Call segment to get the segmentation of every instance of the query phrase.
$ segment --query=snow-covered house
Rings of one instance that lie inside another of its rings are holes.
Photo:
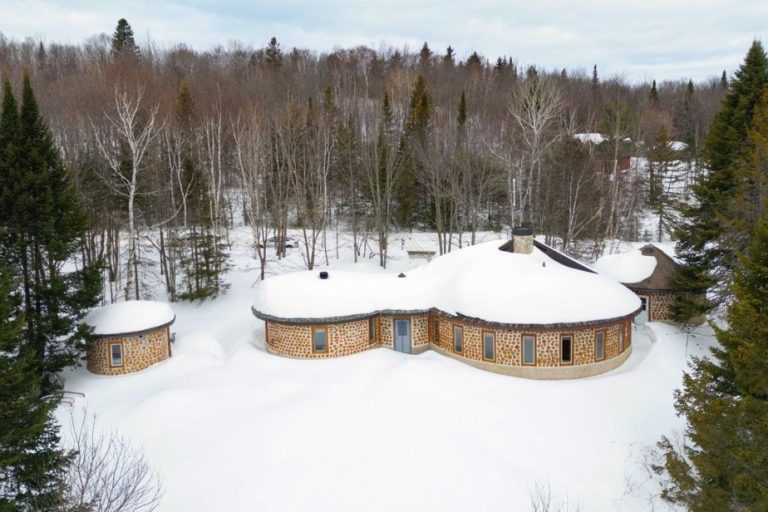
[[[619,366],[631,352],[631,322],[641,305],[638,297],[622,285],[597,273],[534,239],[530,230],[516,229],[512,240],[484,243],[445,254],[418,268],[401,275],[337,271],[302,271],[269,278],[260,284],[252,311],[266,323],[266,348],[270,353],[299,358],[323,358],[349,355],[377,347],[388,347],[400,352],[416,354],[430,349],[485,370],[524,377],[547,379],[584,377],[605,372]]]
[[[175,314],[167,303],[153,301],[133,300],[108,305],[94,309],[85,317],[85,322],[92,327],[96,337],[90,344],[87,351],[87,368],[94,373],[106,375],[118,375],[140,371],[171,356],[171,348],[170,325],[175,321]]]
[[[670,321],[672,317],[672,307],[678,298],[684,296],[686,292],[675,287],[673,283],[673,278],[679,265],[672,256],[660,247],[654,244],[647,244],[641,248],[625,253],[604,256],[597,260],[595,267],[599,272],[621,283],[638,295],[642,303],[642,307],[635,321],[640,324],[650,321]]]

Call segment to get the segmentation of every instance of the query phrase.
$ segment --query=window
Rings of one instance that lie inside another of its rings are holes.
[[[624,343],[625,329],[624,325],[621,325],[619,329],[619,353],[621,353],[624,351],[625,347]]]
[[[561,364],[571,364],[573,361],[573,340],[572,335],[561,335]]]
[[[495,361],[495,333],[491,332],[483,332],[483,360]]]
[[[313,347],[313,352],[320,353],[324,353],[328,351],[328,338],[327,327],[312,327]]]
[[[123,347],[122,343],[115,343],[110,345],[110,364],[114,367],[119,366],[123,366]]]
[[[522,361],[524,365],[535,365],[536,361],[536,342],[535,335],[523,335],[522,342]]]
[[[436,344],[439,343],[439,322],[438,318],[433,320],[432,338],[432,342]]]
[[[605,331],[597,331],[595,334],[595,356],[596,360],[603,360],[605,357]]]
[[[369,343],[375,343],[377,338],[376,329],[376,319],[375,317],[371,317],[368,322],[369,336]]]
[[[463,349],[463,328],[460,326],[454,326],[454,351],[458,353],[462,353]]]

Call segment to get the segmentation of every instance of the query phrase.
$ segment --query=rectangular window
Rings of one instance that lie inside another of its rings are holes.
[[[463,328],[460,326],[454,326],[454,351],[458,353],[463,353]]]
[[[369,330],[369,342],[371,343],[375,343],[377,338],[376,331],[376,318],[372,316],[369,320],[368,324]]]
[[[619,353],[623,352],[625,348],[624,343],[625,330],[624,325],[621,325],[619,329]]]
[[[328,351],[328,338],[327,327],[312,327],[313,347],[313,352],[324,353]]]
[[[603,360],[605,357],[605,331],[597,331],[595,334],[595,360]]]
[[[111,366],[123,366],[123,347],[122,343],[116,343],[114,344],[110,344],[110,356]]]
[[[535,335],[523,335],[522,340],[522,361],[524,365],[536,365],[536,342]]]
[[[495,359],[495,333],[491,332],[483,332],[483,360],[494,361]]]
[[[571,364],[573,361],[573,339],[571,335],[561,335],[561,364]]]

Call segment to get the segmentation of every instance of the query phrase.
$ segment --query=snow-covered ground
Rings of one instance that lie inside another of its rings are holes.
[[[674,413],[672,395],[691,356],[704,354],[714,339],[706,326],[689,339],[675,327],[656,323],[634,328],[632,356],[620,368],[602,376],[572,381],[535,381],[487,373],[432,352],[409,356],[383,348],[348,357],[328,360],[293,360],[264,352],[264,325],[249,312],[258,278],[258,263],[250,257],[247,230],[234,231],[230,288],[225,296],[202,304],[174,303],[176,340],[172,358],[138,374],[116,377],[96,376],[81,368],[67,373],[65,389],[86,393],[74,406],[97,414],[102,427],[115,428],[143,447],[152,465],[162,474],[164,489],[161,511],[346,511],[439,510],[530,511],[531,492],[537,485],[547,487],[559,501],[581,504],[584,512],[664,510],[646,466],[648,452],[662,435],[679,430],[681,423]],[[284,261],[271,263],[272,272],[301,269],[301,257],[296,250]],[[375,270],[376,257],[353,266],[346,256],[336,262],[331,250],[331,267]],[[405,253],[393,250],[392,273],[410,267]],[[428,245],[431,235],[419,235],[422,247]],[[63,405],[58,414],[64,419],[70,408]]]

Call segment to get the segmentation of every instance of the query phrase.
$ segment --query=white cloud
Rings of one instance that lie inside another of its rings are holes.
[[[140,41],[150,37],[162,46],[182,42],[198,48],[226,45],[231,39],[261,47],[274,34],[287,49],[294,46],[323,50],[361,44],[378,47],[383,40],[395,47],[407,46],[416,49],[426,40],[435,51],[443,51],[450,43],[462,57],[476,50],[492,60],[503,54],[525,64],[535,64],[550,68],[589,68],[596,63],[602,76],[621,74],[632,80],[692,77],[699,80],[737,67],[753,38],[764,35],[764,23],[768,16],[768,2],[713,0],[646,0],[632,3],[604,0],[473,1],[445,0],[298,1],[266,2],[197,0],[188,2],[134,0],[126,2],[79,0],[60,2],[53,0],[3,0],[0,5],[3,21],[0,28],[6,36],[21,38],[28,36],[43,37],[46,41],[79,42],[96,33],[112,31],[117,19],[125,16],[131,23]]]

